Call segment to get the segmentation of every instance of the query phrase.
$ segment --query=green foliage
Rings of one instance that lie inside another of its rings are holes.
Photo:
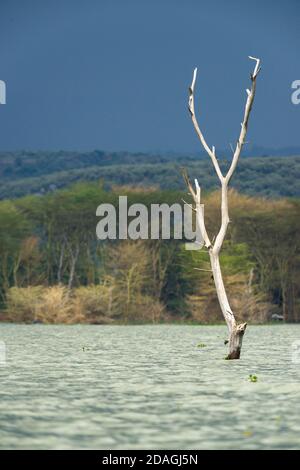
[[[23,242],[30,232],[31,227],[29,222],[21,211],[10,201],[1,201],[0,204],[0,279],[0,295],[3,301],[5,296],[5,292],[14,279],[15,269],[18,264],[19,255]]]
[[[255,265],[249,246],[245,243],[233,243],[228,241],[224,243],[223,251],[220,257],[220,261],[224,271],[224,273],[233,275],[239,273],[249,273],[250,269],[254,267]]]

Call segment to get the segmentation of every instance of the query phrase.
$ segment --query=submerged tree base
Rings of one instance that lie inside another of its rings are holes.
[[[247,325],[247,323],[242,323],[233,328],[233,329],[230,335],[229,342],[229,353],[227,357],[226,358],[227,360],[238,359],[240,358],[241,349],[242,345],[243,338]]]

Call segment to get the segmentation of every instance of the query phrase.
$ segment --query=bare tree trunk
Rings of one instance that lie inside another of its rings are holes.
[[[213,250],[210,250],[210,256],[211,266],[212,270],[218,298],[219,302],[222,312],[227,324],[229,332],[229,353],[226,359],[239,359],[242,345],[243,336],[247,326],[247,323],[237,324],[230,306],[227,296],[222,276],[220,264],[219,259],[219,255],[213,253]]]
[[[19,255],[16,262],[15,263],[13,269],[14,286],[17,287],[18,287],[18,278],[17,274],[20,266],[21,260],[21,259],[20,255]]]
[[[248,284],[248,293],[251,294],[252,294],[253,289],[252,288],[253,281],[254,275],[254,269],[253,266],[250,270]]]
[[[211,242],[205,227],[204,214],[201,204],[201,189],[197,179],[195,179],[195,190],[189,179],[187,172],[183,170],[183,176],[196,205],[195,209],[198,223],[204,242],[205,247],[209,253],[212,271],[220,307],[227,325],[229,332],[229,351],[227,359],[240,359],[243,337],[248,323],[237,324],[228,300],[224,284],[220,265],[219,256],[227,230],[229,222],[228,199],[228,186],[232,176],[236,168],[241,151],[245,141],[245,137],[247,132],[248,122],[254,99],[256,86],[256,79],[260,69],[260,60],[252,57],[249,58],[256,61],[255,69],[251,77],[252,85],[251,90],[246,89],[247,98],[240,134],[235,148],[230,166],[225,176],[221,171],[214,147],[210,148],[207,143],[202,133],[196,118],[194,106],[194,90],[197,73],[197,69],[194,70],[192,83],[189,89],[189,109],[194,127],[199,138],[202,144],[212,161],[213,165],[221,184],[221,226],[217,235],[215,241]]]
[[[79,253],[79,245],[77,244],[75,249],[75,253],[73,254],[72,250],[70,247],[71,263],[70,272],[69,276],[68,289],[71,290],[73,283],[75,273],[75,269]]]
[[[58,270],[57,275],[57,280],[59,284],[61,284],[62,276],[63,261],[64,257],[65,241],[63,241],[61,247],[60,255],[59,260]]]
[[[113,298],[113,290],[114,286],[110,286],[109,289],[109,294],[108,311],[108,315],[110,318],[112,314]]]

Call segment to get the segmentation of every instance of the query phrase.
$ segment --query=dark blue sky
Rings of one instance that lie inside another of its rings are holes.
[[[0,0],[0,79],[7,83],[7,104],[0,107],[0,150],[35,149],[69,149],[84,150],[95,149],[145,151],[196,151],[201,149],[193,130],[187,111],[187,88],[190,83],[194,66],[198,66],[198,79],[196,90],[198,117],[210,145],[225,148],[235,140],[239,131],[250,73],[254,64],[246,57],[250,54],[261,58],[263,67],[258,82],[257,96],[250,124],[249,140],[253,144],[267,147],[300,146],[300,105],[296,106],[291,103],[291,82],[300,78],[300,2],[296,0],[221,0]]]

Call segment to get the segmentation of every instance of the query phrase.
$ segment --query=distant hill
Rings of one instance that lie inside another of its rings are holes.
[[[180,167],[186,167],[192,176],[198,177],[204,188],[209,190],[218,187],[217,179],[208,156],[202,154],[198,155],[176,155],[172,154],[156,155],[143,153],[107,152],[96,150],[92,152],[68,152],[64,151],[54,152],[0,152],[0,198],[14,198],[29,194],[43,194],[69,185],[75,182],[102,179],[107,186],[114,185],[156,186],[162,188],[179,189],[184,187],[180,173]],[[232,182],[232,186],[245,194],[273,197],[300,197],[300,153],[295,156],[262,156],[256,157],[242,156]],[[222,159],[225,153],[221,152],[220,164],[224,167],[228,165],[228,161]]]

